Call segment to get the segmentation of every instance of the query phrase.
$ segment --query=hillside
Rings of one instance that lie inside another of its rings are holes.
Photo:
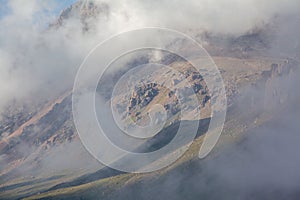
[[[127,148],[136,152],[154,152],[167,144],[171,141],[182,124],[188,134],[193,123],[199,123],[196,136],[190,147],[176,162],[160,170],[148,173],[126,173],[105,166],[94,158],[83,145],[73,121],[72,104],[73,87],[61,85],[61,93],[46,100],[38,101],[36,96],[30,96],[22,103],[13,101],[5,108],[0,119],[0,199],[157,199],[296,199],[299,195],[299,188],[285,188],[291,178],[299,187],[297,176],[293,179],[298,163],[291,163],[289,159],[296,157],[298,137],[292,133],[297,132],[298,102],[299,98],[297,88],[300,63],[295,55],[289,56],[283,51],[279,53],[271,51],[276,35],[276,21],[261,28],[256,28],[241,35],[214,33],[197,29],[189,30],[192,36],[204,46],[220,71],[225,87],[227,99],[227,116],[221,136],[216,146],[207,158],[198,159],[199,150],[207,133],[212,115],[212,96],[202,75],[210,73],[204,69],[201,74],[188,62],[182,58],[163,51],[158,57],[154,51],[141,51],[142,56],[131,59],[126,64],[119,66],[119,71],[114,71],[99,81],[96,93],[105,99],[107,104],[112,104],[112,112],[120,117],[118,122],[129,132],[137,125],[144,128],[150,122],[162,128],[154,137],[137,146],[120,141]],[[97,30],[95,21],[104,24],[115,14],[108,3],[95,3],[87,1],[78,1],[63,11],[55,22],[45,29],[46,33],[59,31],[75,21],[79,21],[76,27],[87,39]],[[152,63],[158,58],[167,68],[135,69],[140,65]],[[133,69],[130,79],[120,80],[120,76]],[[168,154],[154,162],[159,163],[172,156]],[[183,49],[192,54],[195,50],[183,45]],[[128,161],[126,156],[115,162]],[[160,122],[166,118],[166,123],[161,126]],[[100,114],[106,113],[100,107]],[[277,156],[281,156],[282,160],[276,160]],[[159,104],[158,110],[152,108]],[[290,152],[291,158],[284,154]],[[184,102],[185,106],[181,107],[180,102]],[[182,119],[181,112],[186,113]],[[124,10],[123,15],[129,18]],[[118,82],[118,87],[112,87]],[[138,138],[144,135],[134,135]],[[173,92],[170,88],[177,88]],[[179,93],[184,94],[181,99]],[[104,124],[107,128],[111,124]],[[199,110],[201,115],[196,115]],[[137,79],[139,84],[135,85]]]
[[[70,93],[66,93],[51,105],[47,105],[41,112],[34,116],[22,125],[14,132],[1,140],[3,145],[2,150],[2,162],[7,163],[5,168],[2,172],[1,177],[2,183],[1,188],[2,198],[21,196],[27,196],[39,192],[52,190],[44,195],[60,195],[66,193],[66,197],[73,199],[75,195],[84,191],[88,194],[100,185],[101,187],[108,188],[109,194],[121,187],[126,187],[144,179],[147,180],[152,177],[159,177],[163,174],[167,174],[171,171],[181,169],[183,165],[189,167],[189,163],[196,158],[201,143],[207,122],[204,123],[198,134],[198,137],[185,155],[173,165],[158,172],[143,175],[127,174],[120,174],[111,170],[102,170],[103,167],[88,154],[83,147],[77,148],[80,143],[72,121]],[[243,60],[235,58],[220,57],[216,57],[215,61],[221,69],[225,82],[229,99],[229,107],[227,119],[219,146],[223,143],[230,143],[235,141],[242,137],[243,133],[259,125],[269,118],[255,106],[257,102],[263,101],[264,97],[259,96],[254,99],[248,100],[250,104],[250,112],[245,116],[245,112],[237,112],[237,106],[239,98],[244,96],[243,91],[246,88],[261,88],[264,90],[272,90],[268,83],[280,77],[288,76],[293,66],[285,64],[285,60],[259,59],[253,59]],[[176,123],[164,129],[163,136],[151,143],[150,148],[158,148],[154,145],[162,146],[164,142],[170,140],[165,135],[172,138],[172,134],[176,129]],[[276,61],[283,71],[287,71],[287,74],[279,72]],[[282,98],[283,94],[281,97],[275,97],[271,100],[275,102],[275,98]],[[57,159],[55,154],[61,155]],[[70,158],[70,153],[75,158]],[[21,179],[18,174],[23,174]],[[188,120],[198,120],[196,119],[185,119]],[[57,190],[57,188],[67,188]],[[157,75],[155,78],[161,78]],[[152,101],[156,101],[154,97]],[[30,186],[30,190],[26,189]]]

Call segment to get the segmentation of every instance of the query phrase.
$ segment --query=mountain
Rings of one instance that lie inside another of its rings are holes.
[[[213,57],[214,61],[219,68],[225,85],[228,102],[228,109],[226,121],[219,143],[211,155],[207,157],[199,167],[197,159],[199,148],[207,131],[211,115],[210,94],[203,77],[193,69],[191,65],[184,60],[167,55],[163,56],[162,61],[167,65],[181,72],[183,76],[175,75],[170,71],[162,69],[155,74],[149,75],[148,81],[134,87],[130,81],[121,88],[121,92],[116,95],[112,101],[116,109],[125,121],[130,119],[143,125],[149,121],[147,115],[151,106],[158,103],[162,105],[171,117],[161,132],[147,144],[144,150],[154,150],[159,148],[170,141],[178,128],[178,123],[183,122],[188,126],[193,121],[199,121],[201,126],[199,127],[197,137],[187,152],[173,164],[161,170],[152,173],[140,174],[123,173],[104,166],[94,159],[85,149],[81,143],[73,121],[72,110],[72,88],[66,88],[64,92],[53,101],[46,102],[33,109],[28,105],[19,109],[9,108],[2,117],[0,125],[0,199],[7,199],[147,199],[151,199],[162,182],[166,190],[175,188],[183,192],[176,198],[180,199],[186,194],[190,200],[196,197],[189,194],[189,188],[179,184],[189,184],[188,177],[183,177],[184,172],[189,176],[193,176],[194,168],[202,169],[217,158],[223,150],[235,144],[243,143],[244,136],[257,128],[269,123],[289,106],[289,98],[294,95],[292,91],[286,90],[285,80],[293,80],[298,71],[299,64],[296,60],[286,57],[269,56],[268,51],[272,38],[267,29],[255,31],[238,37],[205,33],[199,33],[198,37],[205,42],[205,47]],[[77,18],[81,21],[82,31],[87,32],[94,29],[89,20],[100,17],[104,19],[109,17],[110,8],[106,3],[98,4],[78,2],[63,11],[58,20],[48,28],[53,29],[59,29],[66,20]],[[154,84],[154,82],[168,83],[179,86],[184,92],[192,88],[200,102],[197,107],[189,106],[191,94],[185,94],[187,106],[183,109],[189,113],[184,119],[180,119],[178,98],[174,92],[170,91],[162,84]],[[133,62],[149,63],[152,57],[148,55],[133,61],[127,68],[133,68]],[[103,80],[104,91],[98,89],[99,93],[105,95],[110,80]],[[168,182],[172,177],[181,176],[182,183],[176,181]],[[220,197],[214,194],[202,193],[203,197]],[[201,117],[195,117],[195,112],[198,108],[202,111]],[[204,180],[208,182],[215,180],[213,176]],[[188,80],[191,85],[185,85],[183,80]],[[134,194],[140,190],[144,193]]]

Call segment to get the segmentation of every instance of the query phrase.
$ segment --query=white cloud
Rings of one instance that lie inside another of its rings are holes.
[[[45,30],[45,25],[40,21],[53,21],[54,17],[48,13],[44,13],[45,9],[50,10],[55,7],[54,2],[46,1],[32,0],[25,3],[20,0],[10,0],[9,5],[13,12],[0,19],[0,63],[1,67],[0,82],[0,108],[14,99],[18,99],[35,92],[45,94],[47,98],[54,97],[59,92],[71,86],[76,70],[87,53],[94,46],[108,37],[119,32],[146,26],[159,26],[171,28],[186,32],[190,30],[206,30],[219,33],[242,34],[257,25],[268,21],[278,14],[284,14],[297,15],[300,2],[296,0],[284,1],[279,0],[271,1],[246,0],[242,1],[236,0],[199,0],[181,1],[177,0],[171,1],[164,0],[160,1],[120,0],[93,0],[97,2],[103,2],[108,5],[107,16],[101,15],[98,19],[88,21],[95,28],[87,33],[82,33],[80,20],[76,17],[68,19],[62,28],[50,30]]]

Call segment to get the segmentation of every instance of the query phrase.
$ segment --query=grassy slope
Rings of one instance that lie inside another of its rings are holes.
[[[172,165],[156,172],[144,174],[122,174],[108,178],[103,179],[88,183],[77,186],[66,188],[62,188],[26,198],[27,199],[110,199],[111,195],[113,195],[119,191],[126,188],[135,187],[141,182],[145,183],[147,185],[154,185],[160,183],[164,178],[169,176],[172,172],[177,171],[183,172],[191,166],[194,160],[198,159],[197,157],[199,149],[204,137],[203,135],[196,139],[184,155]],[[241,121],[243,117],[239,116],[240,117],[227,122],[222,136],[213,152],[205,159],[210,159],[215,156],[226,146],[236,143],[242,139],[242,134],[240,134],[248,129],[244,128],[244,129],[239,126],[234,126]],[[261,119],[260,123],[263,123],[263,119]],[[234,136],[230,135],[235,132]]]

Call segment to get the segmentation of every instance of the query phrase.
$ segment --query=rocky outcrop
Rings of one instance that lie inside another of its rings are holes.
[[[135,109],[139,109],[148,105],[154,98],[154,97],[158,95],[159,91],[159,86],[155,83],[146,83],[148,84],[143,84],[140,86],[135,87],[134,91],[131,97],[130,96],[129,106],[127,107],[127,111],[130,115],[131,113],[131,111]]]
[[[106,19],[108,19],[109,15],[109,8],[108,4],[104,3],[97,2],[91,1],[86,1],[82,0],[74,4],[62,11],[62,12],[56,22],[50,25],[50,27],[58,28],[64,25],[65,21],[71,18],[74,19],[79,19],[82,24],[82,29],[83,31],[87,31],[91,28],[91,24],[89,22],[93,19],[100,17],[105,20]]]
[[[162,70],[161,76],[153,77],[153,82],[147,83],[143,83],[135,87],[130,97],[129,103],[128,103],[125,115],[140,118],[141,112],[143,110],[147,110],[148,105],[152,102],[162,105],[167,112],[170,117],[174,116],[183,109],[191,111],[195,109],[203,108],[209,103],[210,99],[210,95],[208,89],[204,80],[202,76],[191,67],[184,67],[178,75],[173,74],[168,71],[167,74],[170,74],[171,78],[167,78],[171,80],[164,80],[175,90],[171,91],[169,87],[162,85],[157,84],[154,82],[159,82],[158,80],[165,76]],[[195,103],[191,103],[191,95],[195,95],[199,103],[196,107],[192,106]],[[118,107],[122,107],[120,104]]]
[[[296,70],[297,63],[291,60],[287,60],[282,64],[273,63],[271,66],[271,69],[268,71],[263,72],[263,73],[265,77],[265,95],[264,106],[266,110],[272,110],[276,109],[282,104],[286,102],[291,95],[293,95],[293,91],[290,90],[291,84],[294,84],[293,83],[297,77],[293,76],[296,74],[292,73]]]

